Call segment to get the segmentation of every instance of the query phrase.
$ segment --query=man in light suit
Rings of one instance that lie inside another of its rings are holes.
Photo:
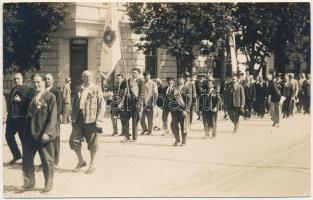
[[[101,88],[92,82],[92,73],[87,70],[82,73],[83,84],[78,86],[76,89],[73,103],[72,116],[72,125],[73,127],[69,142],[71,147],[75,152],[78,159],[78,163],[73,172],[79,172],[81,168],[87,165],[83,158],[81,150],[83,138],[85,138],[88,145],[88,149],[90,152],[90,163],[89,168],[84,172],[87,174],[95,172],[95,159],[98,146],[97,137],[98,133],[102,132],[102,126],[105,108],[103,94]]]
[[[239,128],[239,120],[240,114],[244,112],[245,98],[244,89],[242,85],[238,83],[238,79],[236,75],[235,74],[232,78],[232,85],[230,89],[230,102],[229,100],[230,105],[226,106],[228,107],[228,110],[229,116],[234,125],[234,133],[237,133]]]
[[[147,72],[143,73],[143,74],[145,81],[144,80],[143,95],[143,110],[140,123],[143,130],[141,134],[142,135],[144,135],[146,133],[147,135],[151,135],[152,133],[153,124],[154,108],[156,99],[158,94],[157,87],[156,83],[150,79],[150,74]],[[148,127],[147,127],[145,119],[147,116],[148,123]]]
[[[62,115],[62,123],[70,123],[71,121],[71,86],[70,88],[71,81],[70,77],[67,77],[66,80],[66,84],[63,86],[62,91],[63,104]]]
[[[55,96],[51,93],[45,89],[44,75],[36,74],[32,78],[32,79],[36,92],[28,108],[26,119],[26,128],[24,141],[23,156],[22,166],[24,179],[24,184],[21,189],[20,192],[32,189],[35,185],[34,162],[34,156],[38,150],[41,161],[45,182],[45,187],[41,192],[48,192],[52,189],[53,185],[54,167],[54,155],[55,157],[54,141],[58,134],[57,121],[57,105]]]

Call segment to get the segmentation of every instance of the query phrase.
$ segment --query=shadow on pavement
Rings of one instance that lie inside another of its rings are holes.
[[[39,191],[42,189],[38,188],[33,188],[29,190],[25,191],[21,190],[18,186],[6,185],[3,186],[3,191],[6,192],[12,192],[17,193],[26,192],[35,191]]]

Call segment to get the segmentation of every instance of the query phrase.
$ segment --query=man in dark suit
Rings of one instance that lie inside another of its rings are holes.
[[[266,82],[264,82],[262,77],[259,77],[258,80],[258,82],[255,87],[256,91],[256,105],[258,113],[258,115],[262,118],[264,117],[266,105],[267,97],[267,86]]]
[[[21,192],[28,190],[33,188],[35,184],[34,163],[34,156],[38,150],[40,157],[44,175],[45,183],[45,187],[41,192],[47,192],[51,190],[53,186],[54,166],[54,158],[55,154],[54,145],[54,141],[58,134],[57,121],[57,105],[55,96],[49,92],[45,88],[45,84],[43,75],[35,74],[32,78],[33,83],[35,88],[35,96],[33,97],[28,109],[26,120],[24,145],[23,156],[22,169],[23,167],[24,184],[21,189]]]
[[[123,133],[125,137],[123,138],[122,142],[130,142],[129,125],[129,121],[131,117],[132,119],[132,140],[135,142],[137,138],[138,126],[143,107],[143,97],[144,81],[140,76],[140,72],[141,72],[139,68],[133,68],[132,71],[132,78],[130,78],[127,82],[127,87],[125,90],[123,97],[123,104],[121,116]]]
[[[306,79],[303,84],[302,87],[303,95],[303,99],[304,103],[303,104],[304,110],[304,114],[310,114],[310,86],[311,82],[310,78],[310,74],[307,74]]]
[[[21,154],[16,142],[15,137],[15,133],[16,135],[17,131],[23,147],[23,138],[25,134],[24,131],[25,119],[28,107],[29,101],[30,96],[28,87],[23,84],[23,77],[21,73],[16,73],[14,76],[15,87],[12,88],[9,95],[8,104],[8,115],[6,125],[6,133],[5,135],[8,146],[13,155],[13,159],[7,164],[14,164],[17,160],[21,159]]]
[[[172,91],[170,95],[169,110],[171,111],[172,119],[171,126],[172,132],[175,137],[175,141],[173,145],[173,146],[177,146],[180,142],[181,141],[182,146],[186,144],[187,131],[187,124],[189,124],[189,119],[188,117],[190,110],[192,98],[192,94],[189,88],[185,85],[184,81],[184,76],[180,75],[177,80],[177,84]],[[180,136],[179,131],[181,131],[181,136],[182,140],[180,140]],[[180,124],[180,129],[179,127]]]
[[[209,79],[204,86],[204,92],[200,99],[200,109],[202,112],[203,122],[205,134],[204,138],[208,138],[213,139],[216,137],[216,132],[218,111],[221,101],[220,95],[216,89],[214,89],[214,84],[212,79]]]
[[[49,73],[45,75],[45,78],[46,90],[50,92],[55,95],[57,104],[57,122],[58,132],[56,139],[54,140],[55,150],[55,162],[54,160],[55,166],[57,166],[59,162],[60,152],[60,125],[61,121],[62,105],[62,94],[60,90],[55,87],[54,86],[54,77],[52,76],[53,75]]]
[[[206,81],[205,80],[205,75],[206,74],[202,73],[198,75],[198,81],[197,79],[195,83],[196,95],[196,102],[197,108],[196,108],[198,116],[198,120],[202,119],[201,118],[201,108],[199,108],[199,102],[201,98],[201,96],[205,93],[205,89],[204,86]]]
[[[196,89],[194,80],[191,80],[191,76],[189,72],[185,72],[185,84],[188,89],[191,93],[191,105],[189,113],[188,111],[189,116],[188,114],[189,121],[188,119],[187,129],[190,129],[190,126],[192,122],[193,116],[193,110],[194,106],[196,103]]]
[[[124,80],[124,78],[122,74],[118,74],[116,77],[116,82],[113,88],[113,93],[112,102],[110,103],[111,107],[111,120],[113,128],[113,131],[112,136],[118,134],[118,123],[117,125],[118,118],[120,118],[120,111],[121,100],[123,93],[123,87],[124,89],[126,84]]]
[[[242,85],[238,83],[238,79],[236,75],[233,75],[232,80],[232,85],[230,91],[230,102],[229,100],[230,105],[227,106],[228,108],[229,117],[234,124],[234,133],[237,133],[239,128],[239,119],[240,115],[244,110],[245,101],[245,97],[244,90]]]
[[[170,96],[172,92],[175,87],[174,86],[174,79],[171,77],[167,77],[167,86],[165,86],[162,100],[165,100],[163,101],[162,110],[163,108],[162,112],[163,130],[163,135],[167,134],[169,132],[168,127],[168,117],[170,112],[169,108]]]
[[[277,75],[273,77],[271,74],[269,75],[268,76],[269,83],[268,88],[268,93],[270,100],[270,111],[271,119],[273,122],[273,126],[279,127],[280,117],[280,105],[281,93],[279,87],[278,89],[277,80]]]
[[[254,84],[252,84],[249,76],[247,76],[246,79],[244,88],[245,98],[245,119],[248,118],[248,119],[251,118],[251,113],[253,106],[254,103],[256,99],[256,93],[255,89]]]

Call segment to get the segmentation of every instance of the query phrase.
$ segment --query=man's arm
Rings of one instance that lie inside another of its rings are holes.
[[[105,105],[104,98],[103,94],[100,88],[98,86],[97,89],[97,109],[96,124],[98,127],[97,123],[102,123],[103,121],[105,109]]]

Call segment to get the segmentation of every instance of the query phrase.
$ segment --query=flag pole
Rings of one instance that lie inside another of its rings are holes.
[[[120,41],[119,42],[121,51],[121,55],[123,63],[124,70],[126,82],[127,91],[127,95],[130,95],[128,80],[126,79],[127,73],[126,66],[125,62],[123,49],[122,42],[122,35],[120,30],[120,26],[121,22],[119,21],[118,25],[118,29],[119,35],[120,36],[119,39]]]

